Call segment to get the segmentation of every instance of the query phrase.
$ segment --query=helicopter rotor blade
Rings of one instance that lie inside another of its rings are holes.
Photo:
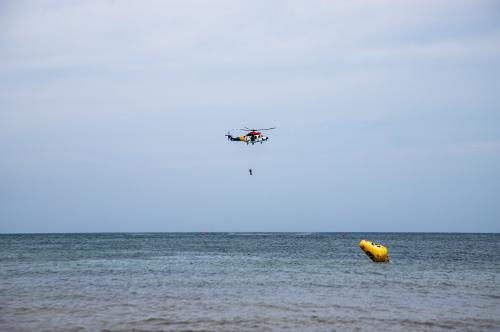
[[[256,131],[269,130],[276,129],[276,127],[266,128],[257,129],[255,128],[251,129],[247,127],[246,127],[242,129],[238,129],[244,131]]]

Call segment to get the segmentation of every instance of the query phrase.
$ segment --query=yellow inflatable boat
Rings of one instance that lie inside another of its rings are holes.
[[[389,261],[388,252],[387,248],[381,245],[365,240],[361,240],[359,244],[360,247],[372,261],[377,262],[387,262]]]

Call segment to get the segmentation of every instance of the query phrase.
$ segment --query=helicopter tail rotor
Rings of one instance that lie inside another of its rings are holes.
[[[236,137],[236,138],[231,135],[229,131],[225,136],[227,137],[228,141],[237,141],[240,139]]]

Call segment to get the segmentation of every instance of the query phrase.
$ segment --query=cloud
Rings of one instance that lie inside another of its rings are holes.
[[[374,205],[369,196],[386,193],[396,201],[384,211],[387,216],[398,210],[403,218],[408,212],[397,204],[399,194],[406,195],[406,204],[420,200],[426,202],[428,187],[440,194],[440,184],[428,181],[434,175],[460,185],[466,177],[461,196],[447,207],[467,201],[468,189],[478,180],[499,174],[490,161],[498,157],[498,123],[500,66],[498,5],[493,1],[290,1],[111,1],[92,0],[86,1],[0,1],[0,146],[2,194],[10,203],[0,203],[5,219],[16,220],[18,213],[29,222],[41,218],[63,224],[58,214],[59,203],[76,207],[67,211],[67,217],[111,215],[108,230],[119,230],[119,220],[132,205],[136,216],[146,209],[156,221],[171,215],[186,219],[182,206],[188,206],[193,231],[209,197],[218,197],[209,218],[226,221],[228,205],[233,212],[248,208],[245,201],[224,187],[243,189],[252,198],[264,193],[267,201],[257,207],[264,216],[269,209],[279,217],[284,206],[311,208],[321,217],[325,231],[331,216],[330,200],[338,199],[345,208],[337,218],[348,220],[372,219],[358,207]],[[270,144],[252,150],[226,143],[223,136],[228,129],[240,126],[275,126],[279,128],[272,136]],[[238,170],[247,171],[249,162],[257,165],[260,185],[249,186]],[[489,198],[499,190],[491,187],[489,191],[478,189],[477,197]],[[483,206],[494,217],[500,215],[499,209]],[[151,223],[151,229],[166,230],[164,225]]]
[[[493,62],[500,57],[500,32],[497,31],[489,34],[463,38],[453,39],[448,39],[423,43],[405,43],[398,45],[392,45],[380,48],[366,49],[353,57],[358,61],[379,62],[386,61],[413,61],[422,62],[447,60],[454,64],[468,62],[481,62],[486,61]]]
[[[427,34],[430,41],[412,45],[411,40],[397,46],[397,35],[411,35],[425,27],[424,34],[434,26],[448,31],[453,23],[479,24],[474,20],[467,22],[467,12],[474,7],[485,8],[474,2],[464,1],[442,2],[432,5],[414,1],[403,3],[382,1],[366,2],[347,2],[314,1],[306,5],[300,1],[238,2],[221,0],[208,2],[198,1],[159,1],[139,2],[89,1],[20,3],[3,15],[5,29],[1,36],[1,71],[43,70],[70,67],[94,66],[116,70],[139,69],[146,67],[176,69],[235,67],[270,66],[308,66],[319,63],[328,64],[332,62],[387,58],[388,54],[419,56],[446,52],[461,51],[469,45],[476,46],[498,41],[498,35],[488,40],[483,38],[454,39],[436,42],[432,33]],[[451,8],[455,17],[446,17]]]

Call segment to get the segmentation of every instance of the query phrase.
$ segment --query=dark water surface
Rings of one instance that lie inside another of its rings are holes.
[[[500,234],[368,233],[158,233],[130,234],[68,234],[0,235],[0,331],[132,331],[243,331],[248,330],[265,331],[294,330],[305,331],[362,330],[427,331],[431,330],[500,331]],[[357,245],[362,238],[388,245],[391,263],[372,263]]]

